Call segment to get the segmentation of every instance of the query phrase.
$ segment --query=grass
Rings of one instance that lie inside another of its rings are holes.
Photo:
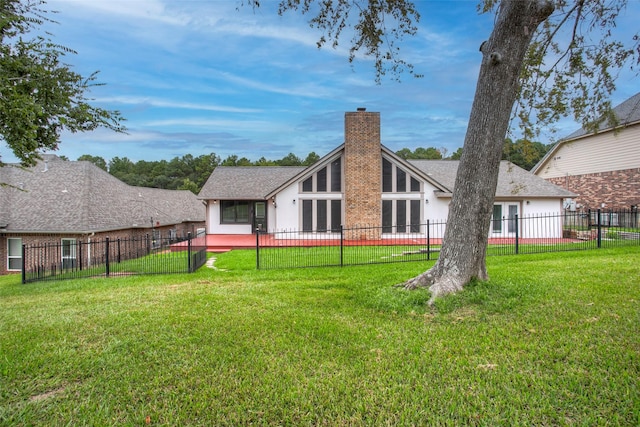
[[[490,282],[472,284],[461,294],[441,299],[430,310],[425,304],[429,297],[426,291],[407,292],[390,286],[420,273],[429,263],[406,263],[348,267],[256,271],[253,251],[236,251],[217,256],[217,271],[204,267],[194,274],[85,279],[21,285],[18,276],[0,276],[0,425],[462,425],[640,425],[640,254],[637,247],[488,258]]]

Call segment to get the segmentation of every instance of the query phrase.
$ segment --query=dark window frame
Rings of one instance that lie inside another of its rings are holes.
[[[251,224],[250,202],[245,200],[222,200],[220,204],[220,224]],[[242,215],[239,215],[239,211],[238,207],[246,205],[247,218],[245,220]],[[225,209],[233,207],[233,219],[229,219],[225,214]]]

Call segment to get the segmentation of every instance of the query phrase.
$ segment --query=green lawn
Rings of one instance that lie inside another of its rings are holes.
[[[475,284],[459,295],[439,300],[433,308],[426,308],[427,291],[407,292],[391,286],[418,274],[432,263],[418,262],[347,267],[256,271],[254,251],[237,251],[217,256],[217,271],[204,267],[194,274],[119,277],[21,284],[19,276],[0,276],[0,425],[372,425],[568,425],[640,425],[640,250],[636,247],[487,258],[491,282]]]

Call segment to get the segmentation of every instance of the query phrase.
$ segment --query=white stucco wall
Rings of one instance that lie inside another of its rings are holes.
[[[294,183],[276,195],[275,200],[276,204],[275,208],[271,203],[273,209],[272,214],[269,218],[269,231],[296,230],[299,228],[298,219],[298,212],[300,208],[298,189],[298,184]]]
[[[519,236],[523,238],[561,238],[563,222],[562,213],[562,201],[559,199],[527,199],[521,204],[520,223],[520,231]]]

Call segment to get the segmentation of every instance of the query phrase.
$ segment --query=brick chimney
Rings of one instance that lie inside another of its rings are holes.
[[[380,112],[368,112],[363,108],[358,108],[357,112],[345,112],[345,228],[373,226],[380,227],[382,218],[381,205],[382,187],[380,121]],[[348,232],[346,238],[351,239],[380,239],[380,228],[356,235]]]

